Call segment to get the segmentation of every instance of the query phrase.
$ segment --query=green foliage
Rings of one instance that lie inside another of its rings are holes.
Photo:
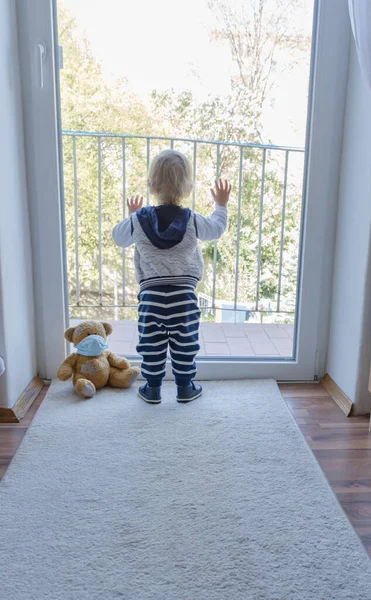
[[[126,250],[124,254],[113,243],[111,233],[113,227],[125,213],[125,197],[135,193],[147,195],[147,140],[126,138],[124,147],[120,137],[80,137],[64,136],[63,145],[66,237],[69,292],[72,316],[80,318],[97,317],[135,319],[136,286],[133,267],[133,248]],[[265,182],[262,201],[262,149],[224,144],[213,144],[199,142],[197,146],[196,179],[195,194],[186,202],[202,214],[209,215],[212,205],[209,189],[217,175],[230,180],[233,187],[229,209],[228,230],[217,243],[204,243],[205,276],[198,289],[209,296],[213,295],[214,257],[216,252],[216,300],[234,300],[236,275],[238,271],[237,303],[244,303],[254,311],[257,294],[259,310],[276,309],[279,277],[285,152],[266,150]],[[64,46],[65,65],[61,72],[62,128],[68,130],[159,136],[226,142],[258,142],[257,114],[248,109],[240,86],[236,84],[229,98],[213,97],[199,105],[189,91],[178,93],[173,90],[162,93],[153,90],[150,106],[146,107],[128,88],[125,80],[108,85],[84,35],[79,31],[71,14],[60,7],[59,12],[60,43]],[[286,188],[286,206],[282,269],[281,311],[289,313],[295,309],[297,261],[301,207],[300,183],[303,165],[303,154],[296,157],[292,176]],[[175,147],[193,160],[194,142],[175,142]],[[150,158],[169,145],[169,141],[151,140]],[[74,142],[76,146],[76,171],[74,167]],[[98,308],[84,308],[95,304],[102,305]],[[241,159],[242,163],[241,179],[239,169]],[[258,274],[260,242],[260,270]]]

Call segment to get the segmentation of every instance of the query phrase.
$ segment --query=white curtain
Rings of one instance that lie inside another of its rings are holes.
[[[370,89],[371,89],[371,0],[348,0],[350,17],[356,47],[359,61],[363,75]]]

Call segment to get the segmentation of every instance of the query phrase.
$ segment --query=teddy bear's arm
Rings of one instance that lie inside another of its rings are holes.
[[[70,355],[63,361],[63,362],[59,368],[58,371],[57,375],[60,380],[65,381],[69,379],[73,374],[74,368],[75,368],[77,359],[77,355],[74,353]]]
[[[114,353],[110,352],[107,353],[107,358],[109,363],[111,367],[114,367],[120,369],[126,369],[130,367],[130,363],[125,358],[116,356]]]

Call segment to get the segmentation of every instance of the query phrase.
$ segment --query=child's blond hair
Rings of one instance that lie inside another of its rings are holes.
[[[148,181],[151,192],[155,194],[161,203],[166,204],[178,204],[182,198],[188,197],[192,191],[193,185],[191,169],[191,164],[187,157],[181,153],[172,149],[167,149],[158,154],[152,161],[149,172]]]

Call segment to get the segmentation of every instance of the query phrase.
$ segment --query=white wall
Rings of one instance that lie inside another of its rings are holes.
[[[318,255],[312,266],[320,283],[320,288],[317,326],[316,330],[317,350],[315,375],[320,378],[326,373],[326,365],[330,326],[330,310],[332,294],[332,276],[333,272],[339,186],[341,167],[344,119],[345,115],[350,49],[351,31],[349,16],[348,0],[326,0],[320,3],[321,16],[317,42],[319,52],[323,44],[322,53],[330,63],[325,71],[322,62],[317,64],[315,81],[326,90],[321,97],[321,109],[324,115],[321,121],[320,142],[322,149],[326,156],[326,170],[322,172],[321,182],[312,182],[312,197],[317,196],[324,200],[318,203],[311,230],[315,232],[315,239]],[[311,159],[311,163],[321,161],[322,157],[315,152]],[[313,299],[310,289],[306,286],[305,292]],[[324,22],[332,24],[324,28]],[[333,29],[339,33],[334,37]]]
[[[367,390],[367,386],[371,355],[370,343],[371,325],[370,303],[371,299],[371,267],[370,244],[371,208],[371,94],[362,78],[354,45],[352,41],[349,69],[340,181],[335,255],[334,264],[331,318],[327,366],[327,372],[354,403],[354,412],[359,413],[366,413],[371,411],[371,396]]]
[[[12,406],[36,372],[34,313],[30,229],[27,199],[20,80],[15,4],[14,0],[1,0],[0,6],[0,151],[1,196],[0,201],[0,351],[6,363],[6,372],[0,379],[0,406]]]

